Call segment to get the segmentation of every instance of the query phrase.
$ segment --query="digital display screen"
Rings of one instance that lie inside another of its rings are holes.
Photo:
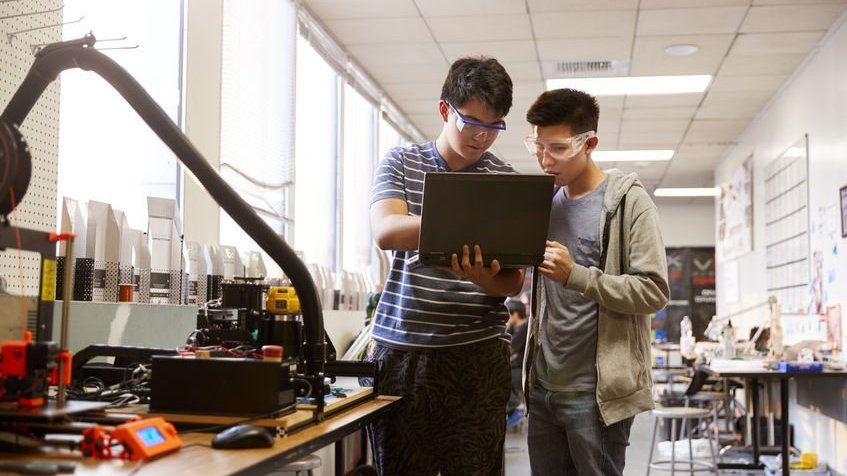
[[[166,442],[163,436],[156,426],[152,427],[145,428],[136,431],[136,434],[143,443],[147,446],[152,446]]]

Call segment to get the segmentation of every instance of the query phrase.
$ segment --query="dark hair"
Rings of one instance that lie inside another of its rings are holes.
[[[442,87],[441,98],[457,108],[464,106],[470,99],[475,98],[493,109],[499,117],[503,117],[507,115],[512,105],[512,82],[506,70],[496,59],[482,56],[460,58],[452,64]]]
[[[511,299],[504,302],[510,314],[514,313],[518,313],[521,318],[527,318],[526,307],[521,301]]]
[[[592,130],[597,131],[598,127],[599,111],[598,103],[594,97],[584,92],[572,89],[559,89],[546,91],[539,96],[527,112],[526,118],[529,123],[536,126],[543,126],[566,125],[570,127],[572,133],[578,134]]]

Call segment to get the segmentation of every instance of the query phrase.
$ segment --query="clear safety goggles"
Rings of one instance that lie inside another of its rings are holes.
[[[478,122],[468,119],[459,112],[453,105],[448,102],[447,104],[456,115],[456,127],[462,134],[477,139],[483,136],[486,138],[496,138],[500,131],[506,130],[506,125],[505,120],[495,124],[487,124]]]
[[[578,154],[582,149],[590,138],[595,136],[596,132],[592,130],[567,138],[563,139],[541,140],[531,136],[525,138],[524,143],[529,153],[540,158],[546,153],[553,158],[559,160],[568,159]]]

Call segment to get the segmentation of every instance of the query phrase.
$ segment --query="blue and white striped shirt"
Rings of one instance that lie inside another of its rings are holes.
[[[447,271],[426,266],[416,259],[417,251],[393,251],[390,271],[375,314],[374,339],[387,346],[402,349],[436,348],[469,344],[495,338],[508,339],[505,326],[508,316],[501,297],[489,296],[473,283]],[[420,216],[422,205],[424,173],[451,171],[436,149],[434,142],[393,149],[386,154],[376,170],[370,203],[395,197],[406,201],[410,216]],[[457,172],[496,173],[515,173],[514,169],[487,151],[475,164]]]

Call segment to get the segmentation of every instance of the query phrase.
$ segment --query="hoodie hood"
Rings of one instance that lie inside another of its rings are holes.
[[[604,171],[608,176],[608,181],[607,190],[604,199],[604,207],[611,215],[617,209],[621,201],[631,188],[636,187],[644,188],[636,173],[632,173],[626,174],[618,169],[611,169]]]

